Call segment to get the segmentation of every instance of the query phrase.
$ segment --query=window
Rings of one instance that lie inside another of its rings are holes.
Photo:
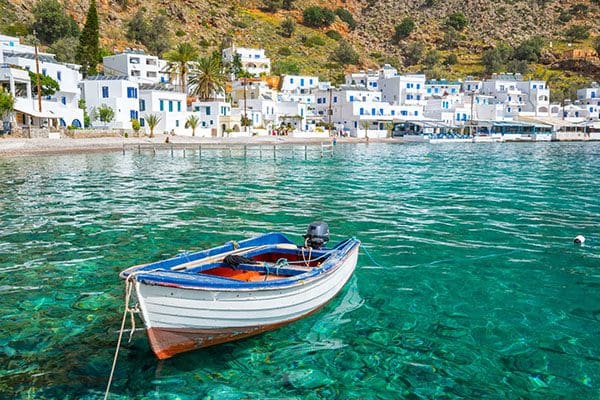
[[[130,119],[138,119],[138,112],[135,110],[130,110]]]
[[[292,78],[290,78],[290,83],[293,84],[294,83],[294,79]]]
[[[349,101],[352,102],[354,101],[354,96],[352,95],[350,96],[349,97]]]
[[[211,107],[206,107],[206,115],[211,115]]]
[[[178,127],[179,127],[179,120],[176,120],[175,122],[175,126]]]
[[[364,108],[361,107],[359,111],[360,116],[361,115],[364,115]]]
[[[65,105],[67,104],[66,97],[62,96],[64,97],[61,97],[61,102],[64,106]]]
[[[309,85],[313,85],[313,79],[309,79]]]
[[[62,80],[62,76],[61,71],[57,71],[57,80],[60,81]]]
[[[109,96],[109,87],[107,86],[103,86],[102,89],[102,97],[104,98],[108,98]]]
[[[384,112],[383,108],[380,108],[379,111],[379,115],[383,115],[384,113]]]
[[[42,75],[46,76],[47,74],[47,69],[43,68],[42,71]]]
[[[128,87],[127,90],[127,98],[131,98],[136,99],[137,97],[138,92],[137,88],[133,87]]]
[[[333,102],[336,103],[337,103],[338,98],[336,97],[338,96],[334,96],[333,98]]]
[[[181,101],[177,101],[177,111],[180,112],[181,112]]]
[[[157,73],[154,71],[147,71],[146,75],[147,75],[148,78],[155,78],[157,77]]]
[[[145,120],[146,119],[142,118],[138,121],[140,122],[140,126],[143,127],[145,126]]]
[[[420,89],[421,85],[419,84],[417,84],[416,87],[418,89]]]
[[[168,110],[169,112],[173,112],[173,101],[169,100],[168,105],[169,106]]]
[[[419,112],[418,111],[414,111],[414,115],[417,116],[419,115]]]
[[[430,94],[431,94],[432,90],[431,88],[427,88],[427,93]]]
[[[302,77],[300,80],[300,86],[304,86],[305,82],[305,81]]]
[[[321,98],[317,98],[317,104],[321,104]]]
[[[160,99],[162,100],[159,100],[159,109],[160,111],[164,111],[164,100]]]
[[[146,109],[145,105],[145,101],[146,100],[140,99],[139,103],[139,107],[140,111],[145,111]]]
[[[377,109],[373,108],[371,110],[371,115],[376,115],[376,110]]]
[[[535,89],[537,88],[537,85],[535,84],[533,84],[532,88]]]

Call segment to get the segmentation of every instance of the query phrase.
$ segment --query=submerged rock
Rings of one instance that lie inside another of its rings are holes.
[[[320,371],[311,369],[306,369],[304,370],[300,370],[292,371],[288,373],[284,376],[284,383],[292,386],[297,389],[314,389],[323,386],[332,384],[333,380],[328,377]]]

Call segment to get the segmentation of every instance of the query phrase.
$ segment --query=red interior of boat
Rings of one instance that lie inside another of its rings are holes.
[[[235,269],[228,267],[217,267],[209,270],[202,271],[203,274],[218,276],[248,282],[269,280],[280,279],[285,277],[284,275],[266,274],[256,271],[248,271],[241,269]],[[306,266],[303,259],[302,254],[292,254],[280,252],[269,252],[250,257],[253,259],[260,262],[275,263],[281,259],[286,259],[290,262],[302,261],[301,266]],[[315,267],[319,265],[322,259],[315,261],[310,261],[308,264],[309,267]],[[309,256],[308,252],[305,252],[305,256],[307,260]]]

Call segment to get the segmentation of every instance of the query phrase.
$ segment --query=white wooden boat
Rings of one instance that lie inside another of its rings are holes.
[[[354,238],[345,240],[331,248],[321,248],[328,237],[324,240],[316,235],[311,236],[309,227],[304,246],[297,246],[280,233],[271,233],[239,242],[231,242],[219,247],[150,264],[132,267],[122,272],[120,276],[133,285],[141,314],[152,350],[159,359],[165,359],[179,353],[243,338],[280,327],[316,312],[330,301],[342,288],[351,276],[356,266],[360,242]]]

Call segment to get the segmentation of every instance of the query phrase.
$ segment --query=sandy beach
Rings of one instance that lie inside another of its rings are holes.
[[[123,151],[123,145],[128,146],[155,144],[165,144],[166,135],[158,135],[152,139],[147,137],[139,138],[106,137],[98,138],[72,139],[73,138],[48,139],[0,138],[0,157],[10,157],[36,155],[51,154]],[[168,142],[177,145],[198,145],[209,144],[213,145],[274,144],[316,144],[330,142],[330,138],[300,138],[277,136],[260,136],[237,138],[210,138],[202,137],[170,136]],[[356,143],[365,142],[365,139],[347,138],[337,138],[338,143]],[[371,142],[380,141],[398,142],[393,139],[370,139]]]

